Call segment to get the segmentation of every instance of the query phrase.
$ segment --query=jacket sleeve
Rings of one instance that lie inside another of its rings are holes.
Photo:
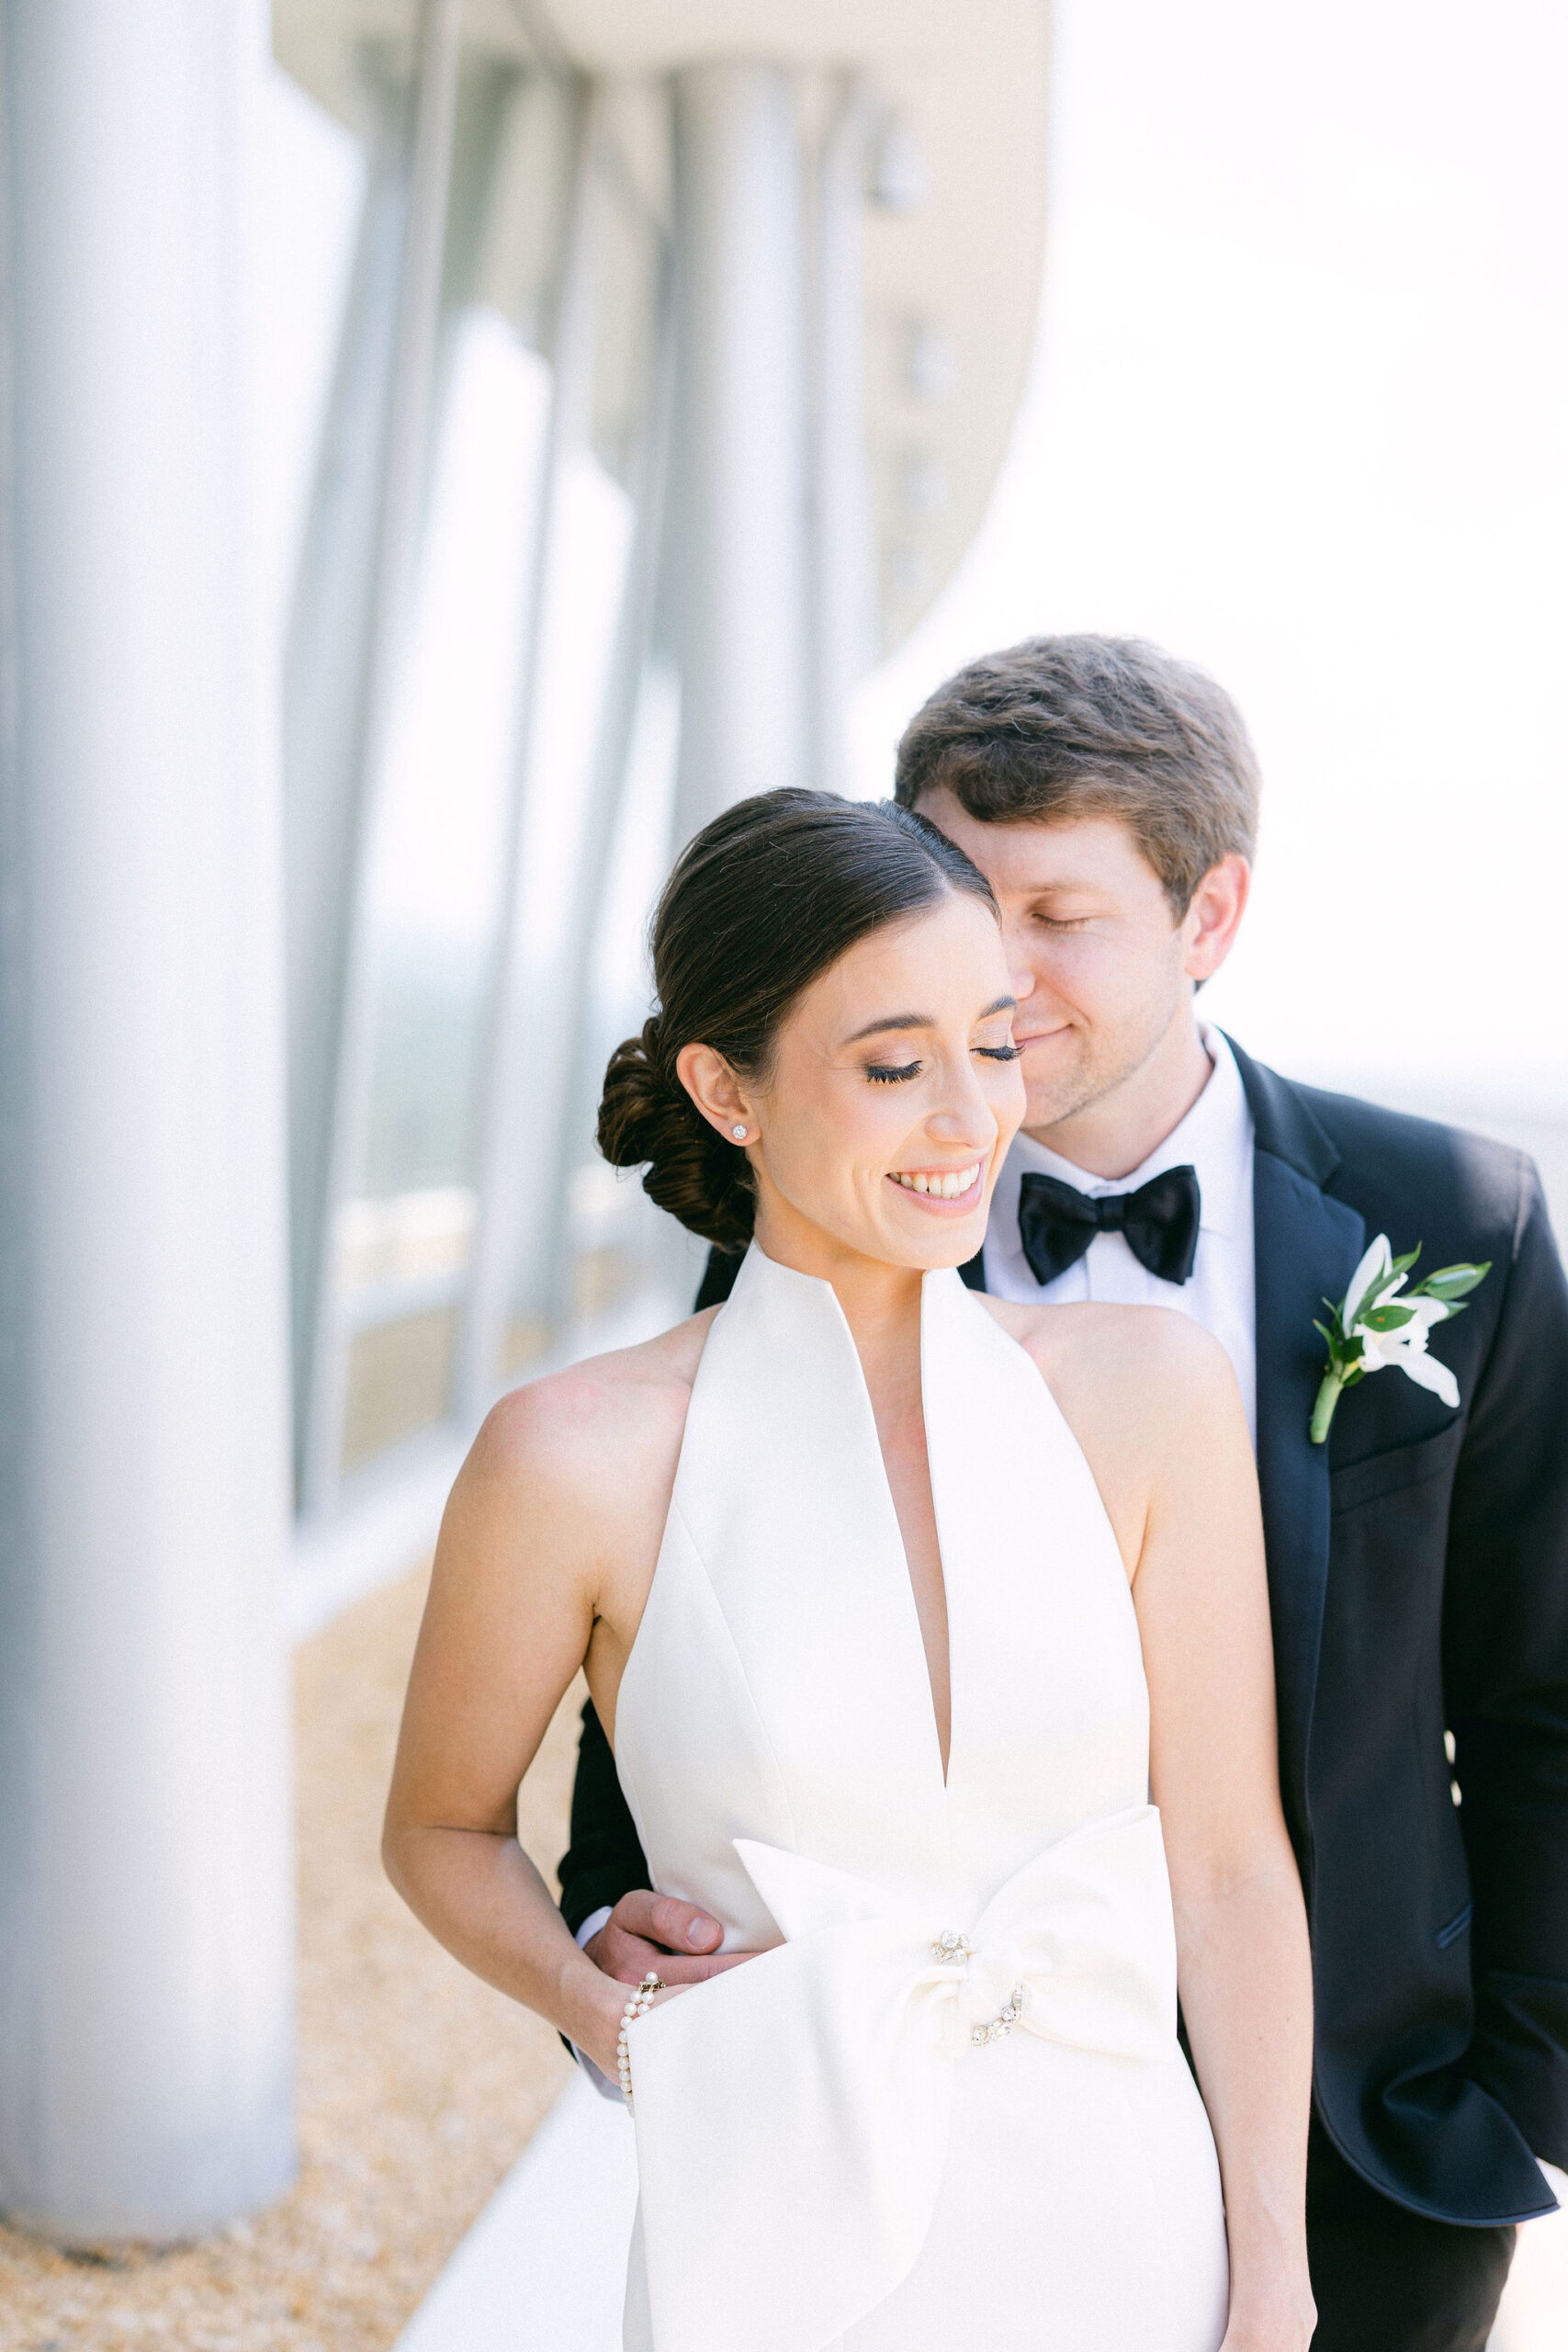
[[[616,1774],[614,1757],[591,1701],[583,1707],[579,1758],[570,1806],[570,1844],[560,1863],[561,1911],[573,1936],[592,1912],[615,1903],[626,1892],[649,1885],[648,1863]]]
[[[1568,2166],[1568,1292],[1534,1166],[1522,1161],[1518,1205],[1497,1328],[1477,1383],[1453,1487],[1446,1584],[1445,1684],[1473,1900],[1472,1936],[1477,2017],[1469,2070],[1511,2115],[1537,2156]]]

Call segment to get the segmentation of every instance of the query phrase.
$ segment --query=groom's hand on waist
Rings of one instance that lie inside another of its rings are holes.
[[[622,1895],[606,1922],[582,1947],[602,1973],[624,1984],[636,1984],[651,1970],[670,1985],[701,1982],[739,1963],[750,1955],[739,1951],[721,1956],[716,1952],[723,1935],[722,1923],[697,1907],[674,1897],[638,1888]]]

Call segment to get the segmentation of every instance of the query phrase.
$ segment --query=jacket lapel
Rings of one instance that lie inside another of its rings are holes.
[[[1337,1151],[1296,1090],[1247,1056],[1232,1042],[1255,1125],[1254,1205],[1258,1387],[1258,1454],[1278,1679],[1281,1779],[1288,1807],[1299,1835],[1306,1826],[1305,1779],[1328,1569],[1330,1522],[1328,1448],[1310,1443],[1309,1422],[1325,1354],[1314,1321],[1324,1317],[1323,1299],[1341,1297],[1364,1246],[1365,1226],[1359,1214],[1323,1190],[1339,1165]]]

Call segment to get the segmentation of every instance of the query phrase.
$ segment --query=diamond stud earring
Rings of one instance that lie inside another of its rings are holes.
[[[746,1140],[747,1129],[743,1125],[737,1125],[732,1127],[732,1136],[738,1142]]]

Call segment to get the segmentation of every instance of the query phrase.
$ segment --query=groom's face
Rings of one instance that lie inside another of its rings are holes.
[[[989,879],[1001,910],[1004,944],[1018,1005],[1014,1026],[1027,1092],[1024,1131],[1048,1139],[1050,1130],[1128,1085],[1190,1017],[1194,983],[1219,968],[1239,917],[1239,902],[1226,926],[1214,924],[1214,898],[1247,894],[1245,862],[1231,859],[1201,886],[1186,918],[1178,920],[1162,883],[1125,823],[1103,816],[1059,823],[983,823],[969,816],[952,791],[942,786],[922,797],[919,810],[959,845]]]

